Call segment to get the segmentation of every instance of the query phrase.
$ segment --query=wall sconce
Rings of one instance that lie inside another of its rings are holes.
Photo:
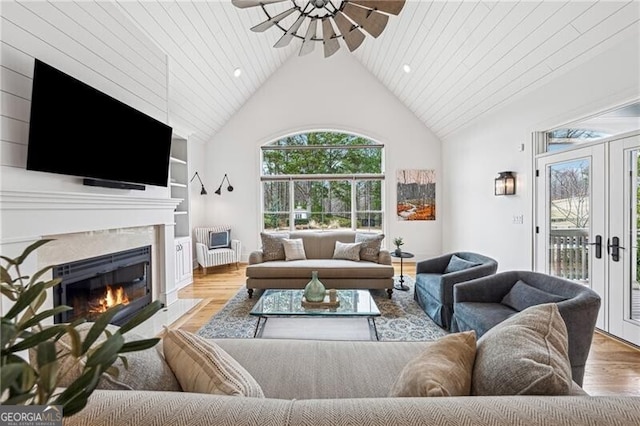
[[[504,195],[514,195],[516,190],[515,179],[513,172],[509,171],[500,172],[498,177],[494,180],[495,190],[495,196]]]
[[[216,191],[215,190],[215,194],[220,195],[221,195],[221,192],[222,186],[226,178],[228,184],[227,189],[230,193],[231,192],[235,189],[234,188],[230,183],[227,174],[225,173],[220,185]]]
[[[198,177],[198,179],[201,185],[201,190],[200,194],[203,195],[207,195],[207,192],[199,176],[198,172],[195,172],[194,176],[191,178],[190,182],[191,182],[196,178],[194,177]]]

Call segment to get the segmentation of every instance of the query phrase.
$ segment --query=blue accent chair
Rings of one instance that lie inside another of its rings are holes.
[[[474,252],[455,252],[422,261],[416,264],[416,279],[414,293],[414,298],[427,315],[443,328],[449,331],[453,310],[453,286],[459,283],[496,273],[498,265],[497,261],[489,257]]]
[[[538,272],[526,271],[505,271],[494,275],[477,279],[456,285],[454,289],[454,311],[451,328],[452,332],[475,330],[478,339],[496,325],[528,307],[545,303],[556,303],[567,328],[569,357],[572,369],[572,378],[578,385],[582,386],[585,367],[591,345],[601,300],[597,293],[585,285],[566,279]]]

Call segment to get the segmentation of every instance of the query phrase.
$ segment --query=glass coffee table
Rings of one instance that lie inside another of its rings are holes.
[[[291,317],[295,316],[304,317],[366,317],[368,321],[371,340],[379,340],[375,322],[375,318],[381,315],[376,303],[368,290],[358,290],[354,289],[342,290],[336,290],[337,299],[341,302],[338,307],[302,307],[302,299],[304,290],[271,290],[265,291],[250,312],[251,316],[258,316],[258,322],[255,329],[254,337],[261,337],[265,325],[269,317]]]

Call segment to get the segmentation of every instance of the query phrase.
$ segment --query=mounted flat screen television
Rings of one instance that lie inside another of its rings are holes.
[[[41,61],[36,58],[34,70],[27,158],[27,169],[118,182],[167,186],[172,132],[171,127],[80,81]],[[140,184],[138,189],[145,189]]]

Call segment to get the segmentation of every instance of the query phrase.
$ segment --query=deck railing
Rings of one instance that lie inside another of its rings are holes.
[[[551,230],[549,238],[549,260],[550,272],[552,275],[582,282],[588,282],[589,276],[588,250],[589,246],[588,235],[588,230],[584,228],[573,228],[571,229],[563,229]]]

